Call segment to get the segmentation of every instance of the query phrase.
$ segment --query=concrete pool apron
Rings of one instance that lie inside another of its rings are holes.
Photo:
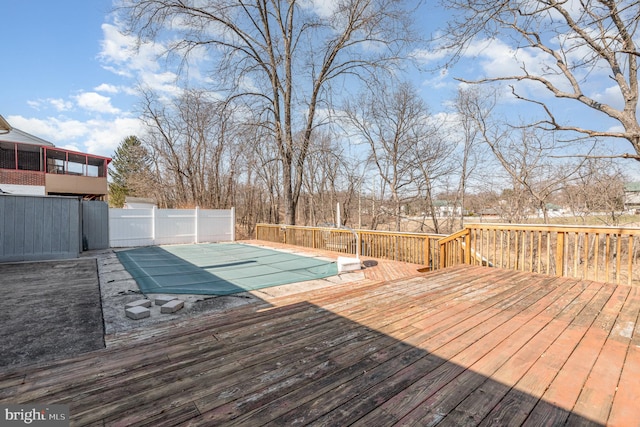
[[[117,256],[120,262],[134,279],[144,294],[153,293],[214,295],[227,295],[287,284],[323,278],[336,275],[338,271],[335,262],[314,257],[298,255],[244,244],[226,243],[210,244],[155,246],[116,251]]]

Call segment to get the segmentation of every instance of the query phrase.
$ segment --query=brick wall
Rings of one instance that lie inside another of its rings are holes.
[[[45,186],[45,174],[41,172],[37,172],[17,170],[0,169],[0,184],[26,185]]]

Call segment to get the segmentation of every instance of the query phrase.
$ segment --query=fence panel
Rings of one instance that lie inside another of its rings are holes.
[[[109,231],[110,235],[109,239],[111,247],[125,247],[148,246],[154,244],[154,209],[109,209]]]
[[[183,209],[109,209],[109,221],[110,243],[111,247],[130,247],[167,244],[178,244],[229,241],[235,240],[235,209],[223,210]]]
[[[107,203],[102,201],[82,201],[82,251],[90,250],[105,249],[109,247],[109,211]]]
[[[197,242],[196,233],[196,214],[195,210],[185,209],[157,209],[155,212],[155,231],[154,244],[158,245],[169,244],[180,244],[193,243]]]
[[[0,262],[23,261],[74,258],[79,256],[81,236],[80,203],[77,198],[40,196],[10,195],[0,195]]]
[[[235,208],[228,210],[208,210],[202,209],[198,210],[198,220],[197,224],[198,234],[198,242],[235,241]]]

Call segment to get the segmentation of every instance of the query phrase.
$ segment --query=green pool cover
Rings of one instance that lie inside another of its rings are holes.
[[[143,293],[225,295],[285,284],[305,281],[327,277],[337,274],[337,265],[333,262],[242,244],[223,244],[206,244],[144,247],[116,252],[119,260],[136,281]]]

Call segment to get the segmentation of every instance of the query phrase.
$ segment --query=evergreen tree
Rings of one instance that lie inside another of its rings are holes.
[[[139,183],[144,182],[148,174],[150,167],[150,160],[147,150],[136,136],[128,136],[122,142],[116,150],[110,166],[109,173],[111,180],[109,187],[109,206],[121,208],[124,204],[126,196],[143,196],[143,194],[138,194]]]

